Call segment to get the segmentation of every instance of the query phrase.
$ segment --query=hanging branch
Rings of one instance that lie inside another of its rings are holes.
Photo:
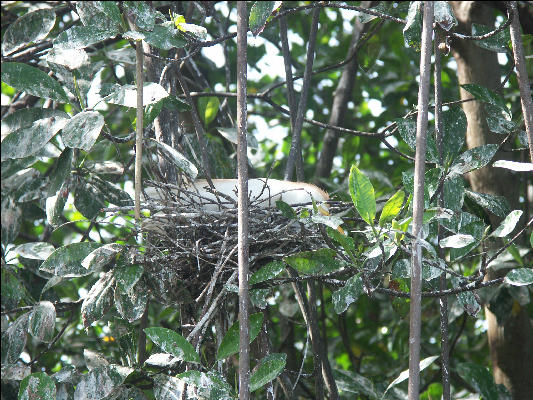
[[[238,265],[239,287],[239,400],[246,400],[250,399],[250,365],[249,324],[249,285],[248,281],[249,269],[249,251],[248,236],[249,232],[248,183],[247,134],[247,30],[248,26],[247,19],[247,9],[246,2],[242,1],[237,3],[237,130],[238,191]]]
[[[441,61],[441,51],[439,46],[443,43],[445,44],[445,38],[441,28],[437,25],[434,46],[435,63],[434,74],[435,128],[435,141],[438,153],[439,160],[439,164],[443,166],[443,159],[442,138],[443,134],[442,117],[442,85],[441,74],[442,70]],[[450,385],[449,344],[448,337],[449,333],[448,320],[448,300],[446,296],[439,298],[440,315],[441,351],[443,396],[443,400],[450,400]],[[443,270],[439,280],[439,290],[445,290],[447,286],[447,281],[446,270]],[[439,191],[438,206],[444,208],[443,191],[443,186],[441,185]],[[443,229],[438,219],[438,233],[437,231],[438,243],[443,238]],[[444,250],[439,246],[438,251],[439,258],[444,259]]]
[[[421,277],[422,257],[422,248],[419,242],[419,237],[423,223],[424,201],[424,184],[426,141],[426,134],[428,122],[428,110],[432,29],[434,10],[434,2],[424,2],[422,37],[420,65],[420,83],[418,97],[418,109],[414,182],[413,213],[413,230],[412,253],[410,309],[409,358],[409,372],[408,395],[409,400],[418,400],[419,396],[420,372],[420,346],[421,324],[421,299],[422,281]]]
[[[316,40],[320,10],[318,7],[313,10],[313,16],[311,28],[309,36],[307,55],[307,59],[304,73],[303,84],[300,97],[297,114],[295,120],[290,151],[284,177],[285,180],[292,180],[294,167],[296,166],[296,175],[298,180],[303,180],[303,163],[301,151],[301,134],[307,102],[308,93],[311,80],[315,51]]]
[[[294,132],[295,120],[296,102],[293,82],[292,65],[289,46],[288,41],[286,16],[279,20],[281,42],[282,46],[282,51],[284,62],[287,90],[287,96],[290,113],[291,132]]]
[[[526,63],[520,29],[520,24],[517,5],[517,1],[509,2],[510,14],[509,19],[513,19],[510,26],[510,33],[517,78],[520,92],[522,110],[525,124],[525,128],[528,139],[531,162],[533,162],[533,105],[530,87],[530,83],[527,74]]]

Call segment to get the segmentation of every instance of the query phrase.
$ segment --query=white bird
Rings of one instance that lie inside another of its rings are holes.
[[[313,200],[317,202],[323,202],[329,200],[329,195],[321,189],[314,185],[301,182],[286,181],[274,179],[257,178],[248,180],[248,190],[251,203],[261,208],[276,207],[276,201],[281,200],[292,206],[299,205],[311,206]],[[237,179],[213,179],[212,182],[215,190],[211,190],[207,180],[195,180],[192,184],[184,186],[181,191],[173,190],[174,194],[181,197],[190,199],[192,204],[196,204],[205,212],[209,213],[223,211],[227,208],[236,208],[237,202]],[[162,200],[159,190],[153,187],[148,187],[145,191],[149,199]],[[327,204],[322,204],[319,209],[323,212],[327,210]]]

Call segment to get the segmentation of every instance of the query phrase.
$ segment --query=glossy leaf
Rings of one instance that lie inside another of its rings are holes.
[[[93,322],[97,321],[103,317],[111,307],[113,299],[113,293],[115,281],[112,272],[107,272],[101,276],[99,280],[92,286],[89,292],[84,299],[81,308],[82,319],[85,328],[89,327]]]
[[[381,213],[379,221],[379,225],[382,226],[387,222],[391,221],[398,215],[401,210],[405,196],[404,190],[399,190],[386,202]]]
[[[141,38],[147,43],[160,49],[165,50],[169,50],[175,48],[182,48],[186,46],[187,42],[179,32],[173,27],[171,22],[160,25],[155,25],[152,31],[145,31],[141,32],[135,31],[130,31],[123,34],[123,38],[133,40]]]
[[[463,174],[483,167],[489,163],[498,149],[498,144],[489,144],[469,149],[462,154],[454,163],[450,169],[450,172],[456,174]]]
[[[103,117],[99,112],[93,111],[85,111],[77,114],[67,122],[63,129],[61,136],[65,145],[74,148],[78,148],[86,151],[90,151],[97,139],[105,122]]]
[[[397,125],[398,131],[400,135],[410,148],[414,150],[416,147],[416,122],[412,119],[396,119],[395,122]]]
[[[340,289],[332,293],[332,299],[335,311],[338,314],[343,313],[347,309],[349,305],[356,301],[363,292],[363,284],[362,279],[360,274],[357,274],[347,280],[344,286]]]
[[[44,148],[44,147],[55,134],[66,125],[69,119],[58,115],[45,118],[34,121],[31,126],[12,131],[2,142],[1,151],[1,160],[4,161],[11,158],[23,158],[34,155]]]
[[[44,400],[56,400],[56,386],[54,380],[45,373],[43,372],[36,372],[24,378],[20,384],[18,396],[18,400],[31,400],[35,399]]]
[[[405,45],[411,47],[416,51],[420,51],[421,45],[422,23],[421,6],[421,2],[417,1],[414,1],[410,3],[408,14],[407,17],[407,22],[403,30]]]
[[[434,21],[440,25],[444,30],[449,31],[456,26],[458,23],[451,6],[448,1],[434,1]]]
[[[149,338],[165,352],[172,354],[177,358],[186,362],[199,363],[200,359],[194,348],[183,336],[172,330],[166,328],[156,327],[151,327],[149,328],[145,328],[144,330]]]
[[[85,217],[90,220],[95,218],[105,206],[104,194],[97,188],[85,179],[81,178],[77,180],[75,187],[74,205],[79,212]]]
[[[504,29],[496,34],[482,40],[473,40],[472,42],[476,45],[487,50],[494,52],[501,53],[505,53],[509,52],[509,48],[508,43],[511,41],[509,31],[508,29]],[[483,35],[493,31],[496,27],[491,27],[475,23],[472,23],[472,35],[477,36]]]
[[[127,15],[131,18],[133,23],[141,30],[152,31],[154,28],[156,17],[155,11],[150,4],[144,1],[124,1],[123,6]]]
[[[507,273],[505,277],[505,282],[513,286],[521,286],[533,284],[533,269],[529,268],[516,268]]]
[[[533,172],[533,163],[518,162],[506,160],[499,160],[493,163],[493,167],[503,168],[518,172]]]
[[[462,291],[464,292],[459,292],[456,296],[459,304],[462,305],[467,314],[474,317],[478,314],[481,309],[481,306],[472,291]],[[461,288],[464,282],[461,278],[453,277],[451,279],[452,284],[455,289]]]
[[[114,29],[103,29],[96,26],[73,26],[56,37],[53,42],[54,48],[65,49],[81,49],[114,37],[117,35],[118,31]]]
[[[442,112],[442,127],[443,131],[442,140],[442,148],[444,165],[449,165],[456,157],[458,155],[464,144],[467,125],[467,120],[464,111],[459,107],[453,107],[448,110]]]
[[[33,309],[30,314],[28,326],[28,332],[36,339],[42,342],[50,343],[54,337],[56,314],[55,306],[50,301],[41,301],[33,307]]]
[[[5,332],[2,332],[1,348],[2,360],[2,364],[14,364],[18,362],[20,356],[26,345],[28,324],[30,313],[25,313],[20,316],[9,326]]]
[[[81,265],[88,270],[92,272],[98,272],[102,270],[104,266],[111,262],[119,252],[123,250],[124,247],[120,244],[116,243],[111,243],[102,246],[94,250],[90,253],[82,260]]]
[[[491,90],[479,85],[473,84],[464,84],[460,86],[471,94],[477,99],[488,103],[496,106],[510,115],[512,114],[507,107],[504,99],[498,94]]]
[[[470,362],[457,364],[456,370],[459,375],[463,379],[482,396],[484,400],[499,400],[498,392],[491,373],[484,367]]]
[[[235,321],[228,330],[223,339],[218,349],[217,356],[217,360],[222,360],[230,356],[239,352],[239,321]],[[260,332],[263,321],[263,313],[256,313],[251,315],[250,316],[250,329],[249,333],[250,343],[253,342]]]
[[[55,249],[51,244],[43,242],[32,242],[28,243],[25,243],[16,247],[12,250],[17,253],[21,256],[25,258],[39,260],[45,260]]]
[[[91,370],[86,374],[82,374],[79,382],[76,386],[74,394],[74,399],[103,399],[110,395],[115,389],[119,387],[134,370],[134,368],[111,364],[111,365],[97,367]]]
[[[249,280],[249,284],[252,285],[271,279],[279,275],[285,268],[284,264],[280,261],[273,261],[261,267],[258,271],[253,273]]]
[[[3,196],[1,204],[1,240],[3,245],[7,247],[7,244],[12,243],[18,234],[20,228],[21,222],[22,211],[16,204],[14,200],[11,196]]]
[[[132,108],[137,108],[137,91],[135,85],[123,85],[115,88],[112,93],[105,97],[103,101],[110,103]],[[157,102],[169,96],[168,92],[159,84],[152,82],[144,83],[143,90],[143,107]]]
[[[218,132],[225,138],[231,142],[237,144],[237,128],[231,128],[217,127]],[[252,132],[248,131],[247,134],[247,144],[248,148],[254,149],[258,149],[259,145],[255,137]]]
[[[93,26],[104,29],[114,30],[118,31],[122,24],[122,18],[120,10],[115,1],[92,1],[88,2],[80,2],[76,3],[76,10],[84,26]]]
[[[349,180],[349,190],[353,203],[363,220],[372,226],[373,224],[376,212],[376,204],[374,192],[374,189],[369,179],[362,173],[359,170],[356,166],[352,166],[350,171]]]
[[[327,227],[326,230],[328,236],[334,240],[342,246],[346,252],[353,255],[356,250],[354,240],[349,236],[342,234],[338,230]]]
[[[114,274],[117,281],[117,286],[124,292],[130,292],[140,279],[144,271],[143,266],[138,264],[127,264],[125,265],[117,265],[114,271]]]
[[[186,387],[186,383],[181,379],[166,375],[167,374],[156,374],[153,379],[154,383],[154,391],[155,399],[181,399],[184,393]]]
[[[215,119],[217,114],[218,114],[220,103],[219,99],[216,97],[201,97],[198,101],[198,111],[201,118],[203,122],[206,127]]]
[[[501,223],[497,229],[491,234],[491,236],[498,237],[505,237],[511,233],[515,228],[523,213],[523,210],[514,210],[506,216],[506,217]]]
[[[93,187],[97,189],[102,198],[110,203],[120,207],[133,205],[133,201],[128,193],[107,180],[101,179],[97,175],[93,175],[90,179],[90,183]]]
[[[324,248],[313,251],[302,252],[291,256],[284,257],[283,261],[295,269],[301,274],[305,275],[322,274],[334,271],[341,267],[340,263],[334,259],[336,254],[334,250],[328,248]]]
[[[409,370],[405,370],[400,373],[398,377],[390,383],[385,391],[384,396],[388,391],[389,389],[398,384],[404,381],[409,378]],[[420,361],[420,365],[419,370],[422,371],[434,362],[440,356],[432,356],[424,359]]]
[[[23,15],[7,27],[3,36],[2,45],[2,55],[6,56],[16,51],[25,47],[32,42],[38,42],[46,37],[53,28],[55,24],[56,17],[54,9],[44,8]]]
[[[285,368],[287,355],[284,353],[273,353],[266,356],[261,360],[259,365],[252,374],[250,378],[250,391],[252,392],[262,387],[269,382],[276,378],[283,370]]]
[[[475,238],[470,235],[464,234],[458,234],[452,235],[447,237],[440,240],[439,244],[441,248],[462,248],[467,246],[470,244],[475,242]]]
[[[72,243],[61,247],[55,250],[40,266],[40,270],[49,273],[59,276],[68,277],[75,277],[87,275],[91,273],[91,271],[87,271],[81,264],[81,263],[89,253],[101,246],[101,244],[92,242],[81,242],[77,243]]]
[[[362,375],[352,371],[336,369],[333,371],[335,380],[339,390],[346,394],[361,395],[367,396],[368,399],[373,400],[379,400],[380,398],[372,381],[368,378]]]
[[[490,194],[480,193],[466,190],[466,195],[482,207],[486,209],[492,213],[498,216],[503,218],[511,211],[506,198],[502,196],[498,196]]]
[[[267,21],[269,17],[275,9],[276,3],[275,1],[255,1],[250,10],[249,21],[249,28],[255,36],[259,35],[264,29]]]
[[[45,204],[47,220],[50,225],[54,227],[58,226],[61,222],[62,215],[69,193],[68,186],[64,184],[61,188],[56,195],[47,198]]]
[[[170,146],[162,142],[158,141],[154,139],[149,140],[156,145],[161,152],[163,156],[175,165],[182,171],[188,175],[193,181],[198,174],[197,168],[179,152]]]
[[[71,171],[73,156],[74,151],[70,148],[65,148],[62,152],[53,166],[51,171],[49,175],[50,179],[48,184],[47,191],[48,196],[53,196],[57,194],[57,193],[65,183],[67,179],[70,175]]]
[[[195,370],[190,370],[178,375],[179,378],[194,388],[199,399],[206,400],[233,400],[235,396],[231,387],[219,374],[209,371],[205,373]]]
[[[149,292],[144,285],[137,285],[129,291],[125,291],[118,288],[115,290],[114,295],[115,305],[121,317],[131,323],[141,318],[145,312],[147,303],[148,302]]]

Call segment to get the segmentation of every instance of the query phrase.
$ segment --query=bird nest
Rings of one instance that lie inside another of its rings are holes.
[[[238,220],[237,205],[233,199],[217,192],[217,202],[201,198],[195,194],[171,185],[157,184],[157,199],[146,196],[144,208],[150,210],[151,216],[143,221],[142,228],[145,239],[145,268],[154,297],[165,304],[182,304],[197,301],[209,292],[235,280],[238,263]],[[312,204],[294,205],[295,213],[291,219],[291,210],[286,208],[282,211],[273,204],[266,205],[251,198],[249,204],[249,251],[250,273],[254,272],[267,263],[297,253],[325,247],[325,237],[322,225],[311,222],[311,215],[315,212]],[[308,218],[294,218],[299,211],[301,215],[309,214]]]

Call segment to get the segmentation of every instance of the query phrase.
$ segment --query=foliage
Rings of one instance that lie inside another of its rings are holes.
[[[175,283],[177,302],[153,298],[154,280],[163,280],[146,269],[148,233],[142,236],[133,216],[134,139],[136,98],[134,41],[144,40],[146,76],[151,62],[167,65],[144,85],[144,180],[160,180],[166,165],[192,179],[206,176],[201,144],[189,120],[196,118],[205,134],[212,177],[233,178],[236,136],[234,91],[236,63],[235,14],[232,2],[152,2],[94,2],[2,2],[2,391],[7,397],[30,398],[165,398],[232,399],[238,395],[235,360],[239,345],[235,286],[212,275],[223,306],[208,286],[190,294]],[[321,335],[341,398],[406,398],[405,371],[408,361],[408,322],[413,176],[411,157],[416,149],[415,111],[421,25],[420,2],[380,3],[375,8],[381,17],[358,13],[366,26],[357,55],[360,63],[342,126],[348,128],[341,136],[330,178],[318,182],[346,206],[338,215],[323,216],[305,209],[294,209],[281,201],[276,204],[285,217],[301,227],[319,225],[328,247],[292,254],[281,248],[279,257],[254,264],[251,279],[252,392],[261,399],[271,390],[281,397],[292,387],[297,396],[312,398],[315,379],[310,335]],[[465,189],[465,173],[491,165],[526,172],[531,165],[515,160],[492,161],[503,143],[525,154],[517,81],[512,78],[502,94],[474,84],[461,86],[487,107],[487,121],[502,143],[465,149],[466,116],[460,107],[451,105],[441,114],[445,135],[441,145],[434,138],[434,128],[430,126],[428,140],[424,224],[420,241],[423,248],[423,325],[422,398],[434,398],[442,392],[439,375],[439,277],[447,273],[452,370],[463,379],[451,382],[455,398],[473,391],[488,399],[507,395],[491,378],[481,305],[488,305],[502,319],[516,307],[532,308],[531,244],[521,244],[526,235],[523,210],[511,210],[507,198]],[[274,50],[279,44],[279,18],[287,18],[296,89],[301,86],[310,26],[309,7],[321,7],[314,67],[322,72],[313,74],[301,140],[305,177],[312,181],[324,145],[324,132],[343,67],[339,63],[351,54],[348,27],[354,26],[355,12],[348,7],[300,2],[256,2],[250,5],[250,44],[248,48],[249,134],[250,162],[254,175],[282,178],[291,143],[285,79],[274,67],[284,61]],[[459,89],[452,59],[444,55],[442,76],[444,101],[457,100]],[[502,33],[477,43],[489,51],[511,53],[506,36]],[[179,124],[172,127],[174,139],[168,141],[159,134],[164,113],[178,115]],[[453,31],[457,21],[443,1],[435,18],[444,29]],[[511,268],[505,277],[483,284],[487,267]],[[179,73],[191,88],[173,82],[178,57],[188,66]],[[139,362],[139,345],[148,337],[147,357]],[[494,28],[475,25],[472,35],[486,34]],[[313,309],[318,320],[315,334],[310,332]],[[488,224],[490,215],[503,219],[498,227]],[[192,312],[207,320],[198,319],[186,320]],[[317,282],[318,299],[311,295]],[[506,70],[514,63],[509,55]]]

